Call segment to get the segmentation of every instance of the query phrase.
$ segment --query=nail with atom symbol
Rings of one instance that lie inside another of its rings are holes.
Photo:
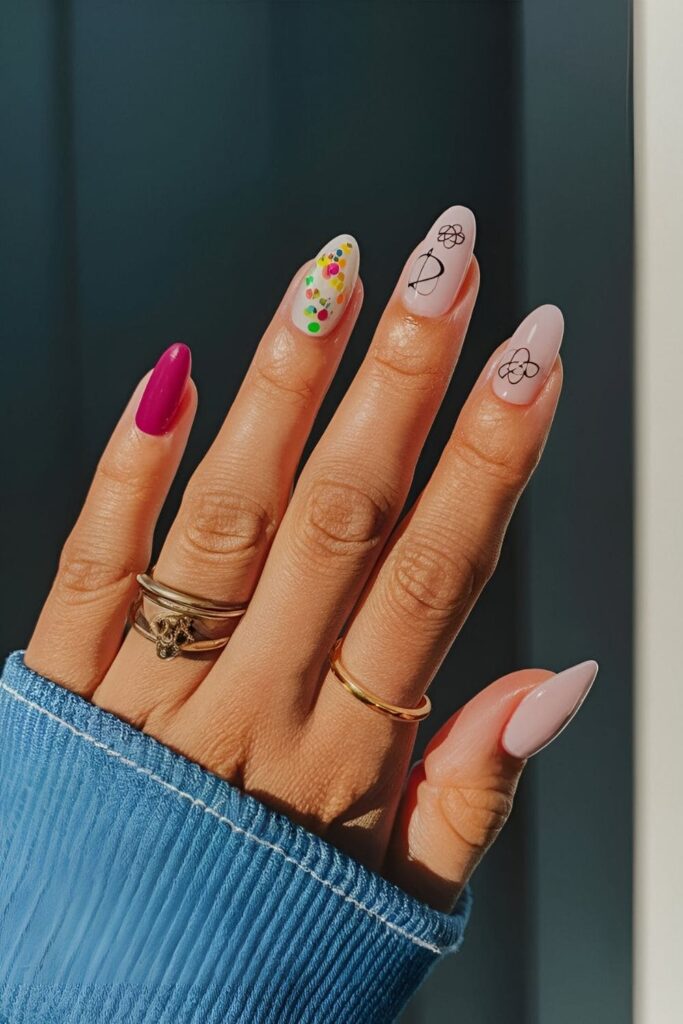
[[[445,211],[435,222],[422,243],[415,251],[407,267],[403,292],[403,302],[410,310],[418,315],[431,318],[441,316],[448,312],[454,304],[471,260],[475,242],[476,224],[473,213],[467,207],[455,206]]]
[[[531,403],[540,392],[555,362],[563,338],[564,322],[561,311],[555,305],[544,305],[534,310],[523,320],[510,339],[496,365],[492,379],[494,392],[500,398],[513,404],[524,405]]]

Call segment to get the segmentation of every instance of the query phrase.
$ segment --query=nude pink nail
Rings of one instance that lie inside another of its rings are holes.
[[[144,433],[157,436],[165,434],[170,427],[180,404],[191,370],[191,353],[189,347],[181,343],[175,343],[168,348],[159,359],[148,381],[139,403],[135,418],[136,426]]]
[[[412,258],[406,274],[403,292],[403,303],[413,312],[420,316],[431,318],[445,314],[453,305],[471,260],[476,236],[476,222],[473,212],[464,206],[453,206],[445,211],[436,221]]]
[[[576,665],[557,674],[535,688],[522,700],[508,722],[501,740],[503,748],[512,756],[521,759],[529,758],[540,751],[559,735],[577,713],[592,686],[598,671],[597,662],[590,660]]]
[[[521,405],[531,403],[539,393],[553,366],[561,345],[564,329],[564,320],[561,311],[555,305],[543,305],[530,313],[517,328],[501,356],[494,373],[493,388],[496,395],[508,402]]]

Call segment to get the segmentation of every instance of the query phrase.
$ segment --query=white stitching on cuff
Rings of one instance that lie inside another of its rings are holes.
[[[238,825],[230,819],[220,814],[213,808],[200,799],[175,787],[156,774],[133,761],[34,702],[7,685],[4,681],[0,681],[0,688],[4,690],[15,700],[24,704],[62,726],[77,736],[139,773],[148,777],[165,789],[200,809],[213,817],[236,833],[280,855],[288,862],[307,874],[339,896],[358,910],[364,912],[414,944],[436,954],[441,954],[444,950],[410,933],[319,875],[314,871],[290,856],[283,848],[264,839]]]

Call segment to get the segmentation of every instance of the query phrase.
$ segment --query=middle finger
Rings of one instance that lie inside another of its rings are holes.
[[[309,680],[296,691],[303,710],[310,701],[320,664],[379,555],[405,501],[419,454],[450,380],[475,303],[480,276],[473,255],[475,224],[473,213],[464,207],[452,207],[442,214],[409,259],[394,294],[380,322],[368,354],[326,432],[304,468],[249,607],[225,657],[193,698],[216,710],[217,702],[239,700],[240,689],[258,679],[259,693],[268,688],[270,700],[292,701],[291,687],[281,685],[284,679]],[[278,651],[278,678],[273,680],[271,651]],[[231,687],[224,686],[225,670],[231,673]]]

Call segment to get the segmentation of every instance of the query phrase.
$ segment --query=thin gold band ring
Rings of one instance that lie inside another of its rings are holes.
[[[337,679],[354,697],[376,712],[390,717],[396,720],[408,723],[418,722],[426,718],[431,710],[431,702],[428,696],[424,694],[418,706],[413,708],[407,708],[389,703],[364,688],[350,675],[341,662],[341,651],[344,637],[340,637],[336,642],[329,655],[330,668]]]
[[[209,619],[224,619],[242,616],[247,609],[247,604],[237,605],[216,602],[177,590],[154,579],[150,573],[140,573],[136,578],[141,591],[147,595],[163,608],[195,617]]]

